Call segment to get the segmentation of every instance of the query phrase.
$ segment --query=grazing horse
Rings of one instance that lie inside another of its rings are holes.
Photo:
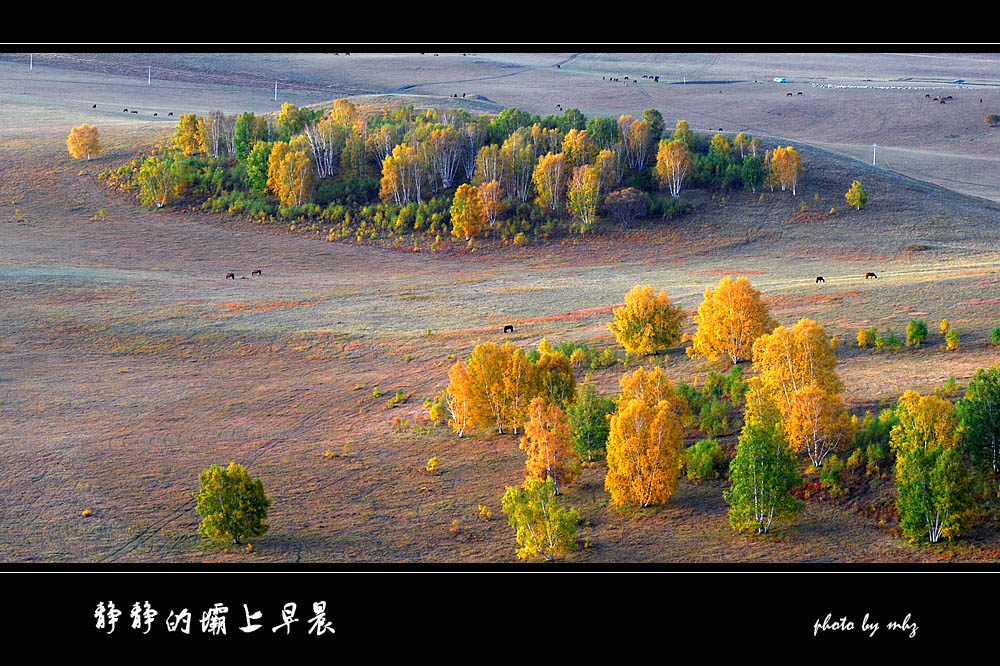
[[[260,269],[255,269],[251,271],[251,276],[256,275],[262,275],[262,273]]]
[[[825,279],[821,276],[818,276],[816,279],[816,283],[820,283],[821,282],[825,283]]]
[[[96,109],[97,105],[95,103],[92,107],[92,109]]]
[[[505,325],[503,329],[503,333],[513,333],[514,329],[513,325]]]
[[[231,272],[226,274],[225,279],[234,279],[235,281],[235,274]]]
[[[866,279],[873,278],[877,279],[879,277],[873,272],[867,272],[865,276]]]

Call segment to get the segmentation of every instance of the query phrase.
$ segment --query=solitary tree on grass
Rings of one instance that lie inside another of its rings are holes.
[[[867,203],[868,197],[868,193],[858,180],[854,180],[845,197],[849,205],[853,206],[858,210]]]
[[[233,462],[226,468],[214,464],[198,475],[203,489],[194,495],[197,499],[196,510],[203,519],[199,527],[199,532],[212,540],[240,544],[242,539],[263,535],[269,527],[265,522],[271,501],[265,494],[263,484],[259,478],[251,479],[243,466]]]
[[[99,139],[99,132],[97,127],[86,123],[72,129],[67,139],[67,148],[72,157],[78,159],[85,156],[88,161],[95,155],[99,154],[101,150]]]

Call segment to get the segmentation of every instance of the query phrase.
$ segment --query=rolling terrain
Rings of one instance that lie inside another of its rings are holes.
[[[772,314],[784,325],[810,316],[842,340],[838,354],[847,403],[857,414],[892,401],[907,388],[930,391],[952,376],[963,385],[977,369],[1000,362],[988,332],[1000,323],[1000,190],[994,176],[999,134],[982,120],[1000,107],[995,57],[973,55],[745,54],[309,54],[37,54],[30,72],[21,53],[0,55],[0,458],[0,560],[23,563],[401,563],[514,562],[514,537],[498,507],[504,487],[522,481],[524,459],[514,436],[478,434],[463,438],[427,423],[423,401],[445,384],[448,366],[512,323],[511,340],[528,349],[544,338],[611,346],[610,311],[636,283],[656,285],[691,312],[723,274],[744,274],[769,298]],[[172,134],[174,113],[273,111],[283,102],[321,104],[343,95],[362,103],[456,104],[481,113],[512,106],[543,114],[574,106],[589,116],[660,110],[669,124],[685,118],[696,132],[745,131],[768,141],[794,142],[806,171],[799,193],[698,195],[695,213],[625,232],[609,225],[593,238],[560,237],[518,248],[486,243],[474,254],[457,242],[435,252],[327,242],[274,225],[260,225],[181,208],[152,211],[108,191],[95,175]],[[951,545],[916,547],[864,512],[887,492],[877,482],[843,502],[814,501],[773,539],[741,537],[728,527],[722,481],[682,484],[667,506],[641,512],[609,508],[598,463],[564,497],[587,520],[577,536],[591,544],[567,557],[573,563],[893,562],[998,561],[1000,540],[993,525],[980,525]],[[262,478],[272,502],[269,531],[249,548],[217,549],[198,536],[193,496],[202,468],[234,460]],[[926,348],[879,354],[846,345],[863,325],[903,330],[918,315],[933,329]],[[98,124],[106,151],[90,162],[70,159],[64,142],[70,126]],[[688,381],[714,368],[674,349],[664,362],[672,379]],[[946,316],[963,336],[959,352],[944,352],[935,324]],[[847,208],[843,196],[853,178],[863,181],[871,201],[861,212]],[[616,390],[621,367],[595,371],[594,380],[605,394]],[[660,75],[660,83],[611,84],[602,77]],[[956,101],[941,105],[926,99],[947,91]],[[393,408],[386,401],[399,390],[408,398]],[[871,143],[879,143],[879,165],[871,166]],[[492,519],[481,519],[479,505],[492,507]],[[436,455],[440,473],[423,469]]]

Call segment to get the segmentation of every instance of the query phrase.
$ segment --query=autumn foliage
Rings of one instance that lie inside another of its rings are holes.
[[[752,288],[747,278],[741,276],[735,280],[728,276],[723,278],[715,288],[707,287],[695,318],[698,328],[688,349],[689,356],[716,360],[725,354],[734,364],[749,359],[753,344],[760,336],[773,330],[777,324],[769,314],[759,291]]]
[[[84,123],[77,127],[72,128],[67,139],[67,147],[71,156],[77,159],[85,156],[88,161],[95,155],[99,154],[101,150],[98,127]]]
[[[543,481],[548,478],[553,480],[555,495],[560,494],[560,488],[573,485],[579,473],[579,457],[573,447],[571,430],[565,413],[559,406],[547,403],[543,398],[537,397],[531,400],[528,410],[529,418],[524,428],[524,435],[520,441],[520,447],[526,454],[527,480]]]
[[[635,373],[624,375],[621,382],[622,389],[617,408],[611,417],[607,448],[608,470],[604,486],[610,495],[610,502],[618,507],[631,501],[643,507],[665,503],[675,493],[683,460],[682,441],[685,424],[689,417],[686,401],[676,393],[674,385],[664,376],[662,368],[656,368],[649,373],[640,367]]]
[[[772,403],[780,413],[789,443],[794,450],[806,452],[815,466],[819,466],[827,455],[851,435],[849,418],[841,399],[843,386],[836,372],[836,356],[823,327],[812,320],[802,319],[792,327],[778,326],[772,333],[761,336],[752,347],[754,369],[758,372],[757,382],[752,384],[760,401]]]
[[[680,338],[686,314],[681,308],[672,304],[665,290],[655,293],[652,286],[637,285],[625,295],[625,304],[621,307],[614,309],[614,320],[607,324],[627,353],[652,354],[676,344]]]

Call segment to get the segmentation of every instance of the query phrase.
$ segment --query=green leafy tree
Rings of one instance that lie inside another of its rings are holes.
[[[946,348],[949,350],[954,350],[958,349],[959,345],[959,335],[956,329],[950,327],[945,334]]]
[[[616,145],[621,138],[617,120],[612,117],[596,117],[590,119],[586,125],[586,130],[589,138],[601,149],[608,149]]]
[[[521,547],[516,552],[520,560],[536,555],[543,557],[547,561],[552,561],[558,554],[575,549],[575,536],[579,515],[576,509],[568,510],[558,505],[553,479],[549,478],[544,481],[528,480],[523,488],[507,487],[501,503],[502,510],[508,517],[510,526],[514,528],[517,542]]]
[[[868,193],[859,181],[854,180],[848,192],[844,195],[849,205],[853,206],[858,210],[868,202]]]
[[[908,325],[906,331],[906,347],[913,346],[919,347],[926,339],[928,332],[926,324],[921,318],[917,320],[911,320]]]
[[[216,465],[211,466],[198,476],[203,489],[194,495],[197,499],[196,510],[203,519],[199,527],[199,532],[212,540],[240,544],[243,538],[253,538],[264,534],[269,527],[265,522],[271,501],[265,494],[263,484],[259,478],[251,479],[243,466],[233,462],[226,468]]]
[[[766,173],[763,157],[758,155],[747,155],[744,159],[741,174],[741,178],[744,188],[755,194],[757,189],[763,185]]]
[[[151,156],[144,158],[137,174],[137,181],[139,188],[139,198],[142,203],[148,205],[152,204],[159,208],[165,206],[178,193],[180,180],[179,167],[173,157],[169,154]]]
[[[267,124],[264,118],[256,116],[251,112],[245,112],[237,116],[234,126],[234,134],[233,139],[234,153],[239,162],[243,164],[257,141],[267,140]]]
[[[593,384],[585,383],[579,387],[576,399],[570,407],[567,414],[572,431],[573,447],[578,454],[589,461],[604,455],[609,431],[608,415],[615,411],[615,403],[613,398],[600,396]]]
[[[729,506],[729,518],[731,526],[738,531],[754,530],[758,533],[765,534],[769,532],[774,519],[791,517],[802,509],[803,504],[791,494],[791,490],[800,485],[800,478],[797,472],[795,455],[788,445],[780,421],[771,414],[769,418],[755,418],[747,420],[738,442],[735,455],[730,464],[731,488],[724,493],[724,497]]]
[[[914,542],[926,536],[931,543],[937,543],[942,536],[950,539],[958,536],[969,523],[973,514],[973,495],[967,467],[956,447],[938,447],[929,448],[916,447],[897,457],[896,471],[897,505],[902,531]]]
[[[657,142],[661,139],[665,128],[665,121],[660,111],[651,108],[644,111],[642,119],[648,123],[652,141]]]
[[[511,107],[503,109],[491,122],[489,129],[491,143],[502,144],[506,138],[519,128],[531,126],[533,119],[531,115],[524,111]]]
[[[968,453],[973,464],[978,468],[987,470],[995,474],[1000,473],[1000,364],[988,369],[981,368],[975,373],[966,390],[964,397],[958,402],[957,409],[961,431],[963,436],[963,448]]]
[[[251,192],[263,194],[266,190],[268,178],[270,156],[274,143],[272,142],[257,141],[246,157],[246,176],[247,184]]]
[[[896,469],[897,507],[903,532],[912,542],[926,537],[935,544],[942,536],[949,539],[959,536],[972,518],[973,497],[968,471],[959,451],[958,417],[953,403],[939,395],[924,396],[914,391],[906,391],[897,402],[896,412],[900,422],[890,432],[890,444],[896,454]]]

